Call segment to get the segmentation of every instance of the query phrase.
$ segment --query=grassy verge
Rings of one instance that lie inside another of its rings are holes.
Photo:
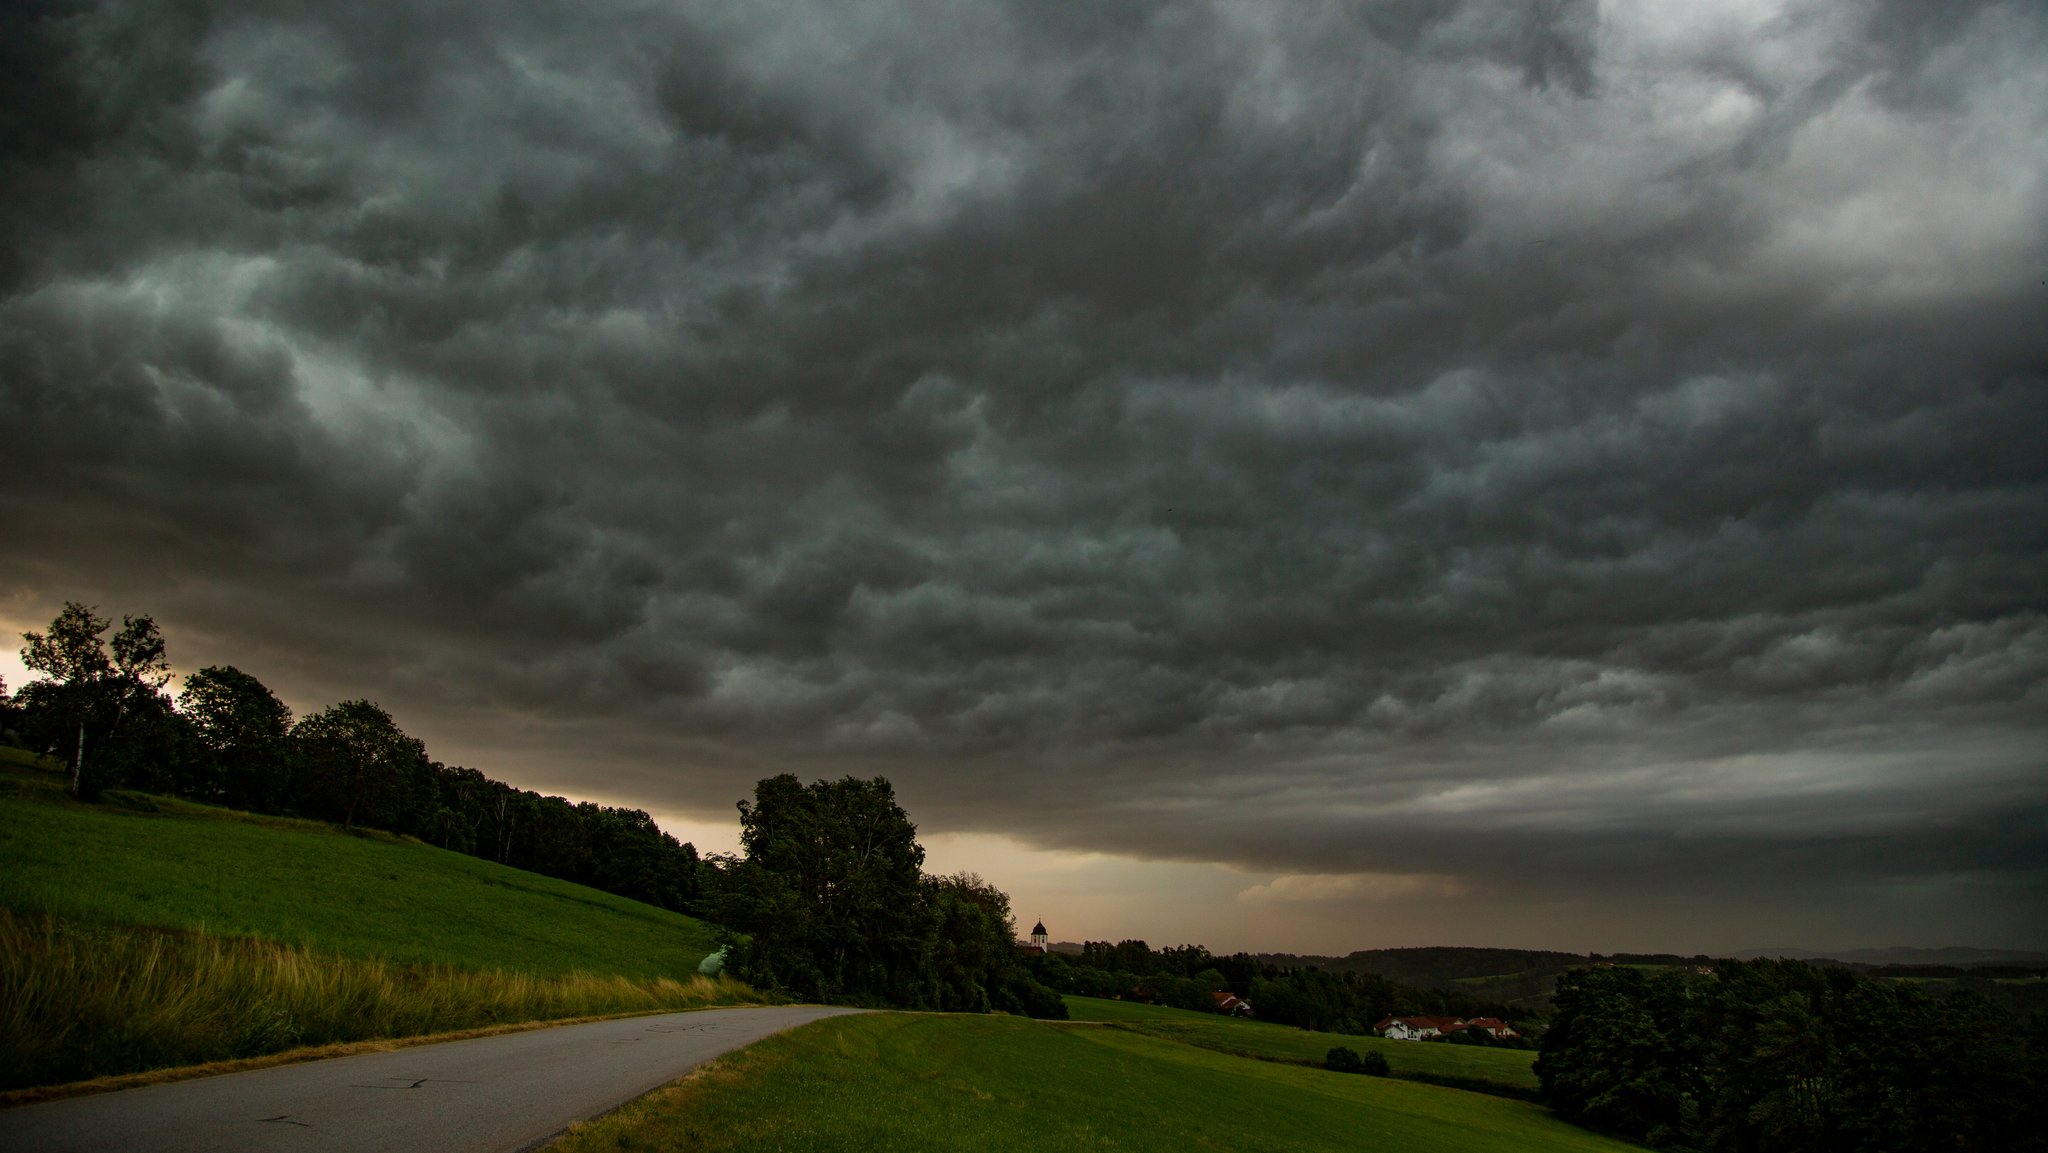
[[[1038,1153],[1045,1149],[1308,1151],[1355,1150],[1412,1153],[1603,1153],[1631,1147],[1571,1127],[1526,1103],[1393,1080],[1339,1074],[1246,1059],[1114,1029],[1063,1026],[1003,1017],[870,1014],[830,1019],[768,1039],[598,1121],[580,1125],[550,1148],[559,1153],[595,1153],[599,1150],[915,1150],[951,1148]]]
[[[155,1068],[243,1058],[300,1047],[470,1029],[515,1022],[689,1008],[754,999],[744,985],[728,981],[473,970],[323,955],[296,945],[251,939],[72,923],[41,915],[22,916],[0,910],[0,1036],[0,1089],[86,1079]]]
[[[263,937],[341,956],[555,974],[579,971],[636,978],[687,977],[715,946],[712,928],[694,919],[606,893],[383,834],[346,834],[331,825],[233,812],[180,801],[124,793],[99,806],[67,800],[60,775],[0,764],[0,907],[75,921],[177,928],[226,937]]]
[[[1534,1052],[1312,1032],[1280,1025],[1120,1001],[1070,996],[1064,998],[1072,1020],[1111,1023],[1118,1028],[1234,1055],[1272,1061],[1320,1066],[1330,1048],[1341,1045],[1359,1052],[1379,1052],[1387,1058],[1394,1077],[1534,1101],[1538,1083],[1533,1071]]]

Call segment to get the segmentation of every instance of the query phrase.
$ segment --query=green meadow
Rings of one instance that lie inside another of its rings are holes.
[[[107,803],[86,806],[65,798],[61,776],[0,764],[0,907],[73,921],[158,927],[294,944],[341,956],[544,974],[588,973],[646,979],[687,976],[715,946],[713,930],[701,921],[621,897],[396,837],[304,821],[252,815],[165,798],[115,793]]]
[[[67,799],[61,776],[17,758],[0,758],[0,1029],[10,1040],[0,1055],[0,1090],[270,1054],[297,1048],[610,1013],[679,1009],[757,999],[743,984],[696,977],[696,963],[715,946],[711,928],[691,918],[612,895],[392,837],[133,794],[110,794],[107,804],[83,805]]]
[[[1395,1077],[1532,1100],[1539,1084],[1532,1068],[1535,1052],[1313,1032],[1285,1026],[1123,1001],[1069,996],[1064,998],[1072,1020],[1113,1024],[1116,1028],[1244,1057],[1320,1066],[1331,1047],[1344,1046],[1361,1053],[1378,1052],[1385,1056]]]
[[[1305,1151],[1334,1150],[1442,1153],[1617,1151],[1634,1148],[1567,1125],[1533,1104],[1406,1081],[1349,1075],[1239,1057],[1121,1029],[996,1017],[880,1013],[824,1020],[766,1040],[600,1120],[578,1126],[551,1148],[558,1153],[594,1153],[621,1149],[836,1151],[967,1149],[1039,1153],[1046,1149]]]

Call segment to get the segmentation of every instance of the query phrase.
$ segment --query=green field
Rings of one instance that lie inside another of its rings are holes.
[[[1356,1150],[1410,1153],[1491,1153],[1495,1151],[1621,1151],[1632,1147],[1568,1126],[1533,1104],[1396,1080],[1341,1074],[1237,1057],[1113,1028],[1035,1022],[1018,1018],[878,1013],[823,1021],[761,1042],[674,1086],[575,1130],[551,1148],[563,1153],[622,1149],[757,1150],[1041,1150],[1051,1149],[1307,1151]]]
[[[369,833],[346,834],[331,825],[243,814],[169,799],[115,797],[111,803],[85,806],[64,797],[62,777],[6,762],[0,775],[0,907],[83,922],[155,926],[292,943],[344,956],[547,974],[581,972],[637,978],[686,977],[715,945],[712,928],[691,918],[591,889],[394,837]]]
[[[65,796],[63,775],[14,757],[0,757],[0,1036],[0,1090],[259,1056],[300,1048],[621,1012],[674,1010],[760,999],[740,983],[696,977],[695,965],[715,944],[710,926],[642,903],[382,834],[342,832],[331,825],[239,813],[155,797],[110,792],[106,804],[82,805]]]
[[[1538,1083],[1533,1071],[1534,1052],[1312,1032],[1281,1025],[1228,1018],[1213,1014],[1112,1000],[1069,996],[1064,998],[1072,1020],[1115,1023],[1119,1028],[1222,1052],[1259,1059],[1320,1065],[1330,1048],[1341,1045],[1362,1053],[1377,1051],[1385,1056],[1395,1076],[1519,1097],[1533,1097]]]

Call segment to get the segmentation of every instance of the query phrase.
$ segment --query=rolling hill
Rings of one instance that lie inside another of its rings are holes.
[[[713,929],[696,919],[595,890],[383,834],[291,819],[260,816],[158,797],[116,792],[106,804],[82,805],[66,798],[61,776],[13,762],[0,767],[0,906],[18,913],[45,913],[70,921],[157,927],[299,945],[342,956],[549,974],[577,971],[642,979],[687,976],[715,945]]]

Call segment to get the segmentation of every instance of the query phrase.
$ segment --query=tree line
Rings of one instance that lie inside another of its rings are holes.
[[[1574,970],[1560,979],[1536,1066],[1544,1098],[1559,1114],[1582,1125],[1661,1148],[1717,1153],[1896,1153],[1935,1149],[2009,1151],[2048,1149],[2048,1025],[2038,1015],[2027,1025],[1985,999],[1964,991],[1939,1000],[1901,982],[1875,980],[1844,969],[1782,960],[1722,961],[1708,967],[1647,971],[1621,966]]]
[[[24,633],[23,663],[40,676],[9,696],[0,682],[0,737],[68,764],[73,795],[89,802],[111,788],[135,789],[255,812],[297,816],[412,836],[430,844],[680,911],[694,910],[700,895],[700,863],[694,847],[663,832],[648,814],[520,790],[473,769],[439,763],[378,704],[355,698],[299,718],[259,679],[232,666],[209,666],[189,675],[175,699],[164,690],[172,673],[162,632],[149,616],[125,616],[118,629],[91,607],[68,602],[46,631]]]
[[[694,847],[662,832],[648,814],[518,790],[473,769],[441,764],[374,702],[353,698],[300,718],[256,677],[231,666],[210,666],[188,675],[175,699],[164,690],[172,673],[163,636],[150,616],[124,617],[119,628],[87,606],[69,602],[46,631],[24,634],[23,662],[39,677],[10,696],[0,682],[0,737],[67,763],[74,795],[88,802],[117,787],[178,796],[226,807],[335,822],[345,829],[372,828],[702,917],[720,926],[728,970],[759,987],[818,1001],[1065,1018],[1064,1004],[1020,963],[1008,895],[976,875],[926,876],[923,850],[887,779],[800,782],[788,774],[760,781],[752,799],[740,801],[743,853],[700,859]]]
[[[1388,1015],[1422,1013],[1461,1016],[1493,1016],[1509,1019],[1519,1016],[1512,1008],[1465,994],[1404,986],[1376,974],[1357,971],[1334,972],[1314,965],[1286,966],[1253,954],[1214,955],[1201,945],[1182,945],[1153,949],[1142,939],[1117,942],[1085,942],[1079,955],[1049,954],[1031,961],[1032,974],[1051,989],[1080,995],[1143,1000],[1185,1009],[1214,1011],[1214,992],[1227,991],[1250,1003],[1259,1019],[1324,1032],[1366,1036],[1377,1021]],[[1493,1043],[1483,1031],[1461,1040],[1475,1044]]]

